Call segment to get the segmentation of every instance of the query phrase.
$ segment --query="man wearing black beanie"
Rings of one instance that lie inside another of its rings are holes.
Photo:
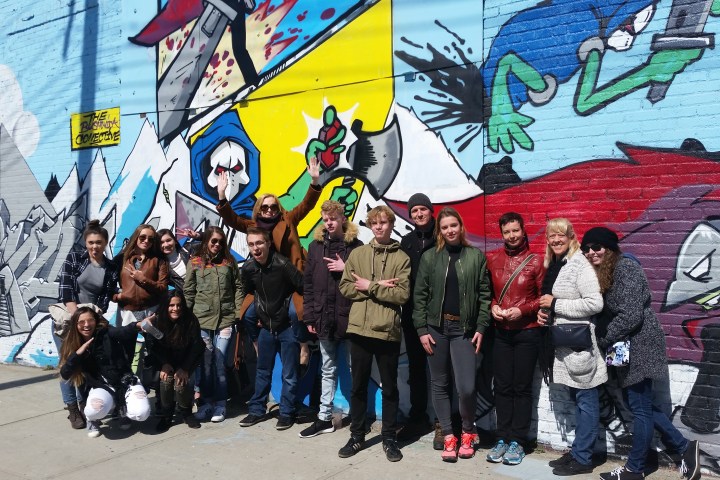
[[[412,320],[413,302],[411,294],[410,300],[402,307],[402,324],[408,361],[410,397],[411,408],[408,417],[408,422],[398,434],[398,439],[404,441],[416,438],[430,432],[429,420],[426,412],[428,404],[427,363],[427,356],[420,341]],[[415,226],[414,230],[405,235],[401,240],[401,249],[410,257],[411,265],[411,289],[413,289],[421,256],[427,250],[435,246],[436,241],[434,234],[435,220],[433,216],[433,206],[429,198],[424,193],[415,193],[409,199],[407,204],[408,212]],[[444,437],[438,428],[435,435],[439,432],[439,440],[434,438],[433,447],[440,451],[444,445]]]

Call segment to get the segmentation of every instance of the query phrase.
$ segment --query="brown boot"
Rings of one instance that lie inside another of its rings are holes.
[[[78,407],[77,403],[66,404],[69,413],[68,418],[70,422],[73,429],[82,429],[86,428],[86,422]]]
[[[435,431],[433,441],[433,450],[444,450],[444,446],[445,438],[442,432],[442,429],[438,421],[436,421],[434,427]]]

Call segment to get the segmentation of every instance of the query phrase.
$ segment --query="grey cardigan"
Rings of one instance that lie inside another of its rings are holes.
[[[603,311],[603,301],[598,280],[593,267],[581,252],[576,252],[562,268],[553,286],[552,292],[554,299],[554,313],[556,323],[586,323],[590,325],[593,345],[591,349],[577,352],[568,348],[556,348],[553,375],[554,382],[578,389],[587,389],[595,387],[607,381],[607,372],[604,355],[599,350],[595,336],[592,316]]]
[[[605,307],[603,314],[609,322],[606,337],[600,341],[608,345],[630,338],[630,367],[616,367],[620,387],[627,387],[648,379],[664,379],[668,374],[665,337],[663,331],[651,306],[651,296],[647,279],[640,265],[630,259],[623,257],[617,263],[611,288],[605,294]]]

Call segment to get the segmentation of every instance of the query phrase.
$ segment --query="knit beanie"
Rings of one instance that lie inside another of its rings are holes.
[[[435,212],[433,206],[429,198],[425,194],[421,193],[415,193],[408,199],[407,206],[408,212],[412,211],[413,207],[420,205],[427,207],[431,212]]]
[[[619,240],[616,233],[605,227],[593,227],[585,233],[582,240],[581,247],[583,247],[594,244],[599,244],[610,250],[617,252],[619,249]]]

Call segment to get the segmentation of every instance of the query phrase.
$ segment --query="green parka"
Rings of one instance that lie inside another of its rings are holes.
[[[347,333],[388,341],[401,342],[401,330],[400,315],[402,305],[408,301],[410,294],[410,259],[400,248],[400,244],[395,241],[387,245],[378,244],[373,238],[370,243],[354,249],[348,257],[339,286],[341,294],[353,301],[349,316]],[[371,281],[367,291],[357,291],[354,285],[355,279],[351,273]],[[395,287],[380,286],[377,281],[397,278]]]
[[[239,317],[239,310],[243,300],[240,272],[236,262],[224,260],[219,264],[204,264],[203,259],[197,256],[191,258],[187,266],[184,289],[188,306],[198,319],[202,329],[215,330],[220,330],[229,326]]]
[[[478,248],[464,246],[455,265],[460,292],[460,321],[465,331],[483,333],[490,324],[490,313],[491,291],[485,256]],[[434,248],[427,251],[422,255],[413,294],[413,323],[420,336],[428,333],[428,325],[441,327],[446,280],[450,259],[448,251],[444,248],[438,250]]]

